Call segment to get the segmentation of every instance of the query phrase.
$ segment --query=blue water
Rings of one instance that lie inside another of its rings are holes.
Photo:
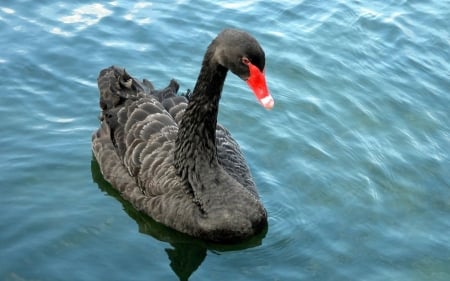
[[[174,2],[98,1],[11,1],[0,2],[0,79],[1,91],[0,114],[0,184],[0,280],[376,280],[450,280],[450,27],[450,2],[446,0],[370,1],[331,0],[279,1],[178,1]],[[182,91],[193,88],[205,48],[215,34],[225,27],[244,28],[258,39],[266,52],[266,77],[276,103],[273,111],[266,111],[258,103],[242,81],[231,75],[227,78],[218,119],[233,133],[245,153],[269,216],[268,232],[244,244],[233,246],[210,245],[179,234],[156,223],[124,202],[102,178],[90,149],[91,134],[98,126],[98,94],[95,80],[101,69],[113,64],[122,66],[138,78],[148,78],[161,88],[173,77],[179,81]]]

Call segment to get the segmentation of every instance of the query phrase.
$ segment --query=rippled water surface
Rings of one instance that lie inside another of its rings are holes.
[[[0,188],[0,280],[371,280],[450,280],[450,122],[449,118],[450,100],[450,1],[372,1],[210,1],[142,2],[130,1],[17,1],[0,2],[0,83],[1,87]],[[173,77],[180,82],[182,91],[193,88],[206,45],[224,27],[244,28],[258,39],[266,52],[266,76],[277,105],[271,112],[260,107],[243,82],[231,75],[227,78],[218,119],[234,134],[245,153],[269,216],[269,228],[264,235],[238,246],[209,245],[179,234],[158,224],[134,210],[102,178],[90,149],[91,133],[97,128],[99,111],[96,78],[101,69],[113,64],[122,66],[138,78],[148,78],[161,88]]]

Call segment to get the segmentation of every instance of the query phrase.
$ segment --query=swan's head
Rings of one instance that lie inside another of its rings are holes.
[[[264,74],[265,60],[265,55],[263,50],[257,41],[252,36],[245,32],[231,29],[223,30],[212,43],[216,46],[214,56],[219,64],[227,68],[233,73],[245,81],[252,90],[259,101],[266,109],[270,109],[274,106],[274,101],[268,90]]]

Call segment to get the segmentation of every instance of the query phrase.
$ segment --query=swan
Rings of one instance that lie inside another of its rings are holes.
[[[122,68],[114,66],[101,70],[97,80],[100,94],[100,127],[92,136],[92,149],[103,176],[133,207],[165,225],[178,231],[203,240],[222,243],[241,242],[261,232],[267,225],[267,213],[258,194],[248,166],[238,145],[227,129],[216,122],[222,89],[228,69],[247,83],[263,107],[269,109],[273,107],[274,101],[268,90],[264,74],[265,54],[258,42],[246,32],[233,29],[225,29],[211,42],[206,51],[194,90],[184,95],[177,95],[179,85],[175,80],[171,80],[168,87],[157,91],[147,79],[140,81],[131,76]]]

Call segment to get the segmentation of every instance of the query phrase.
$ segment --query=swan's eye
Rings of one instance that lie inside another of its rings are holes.
[[[250,60],[246,57],[243,57],[241,60],[243,64],[248,65],[250,64]]]

